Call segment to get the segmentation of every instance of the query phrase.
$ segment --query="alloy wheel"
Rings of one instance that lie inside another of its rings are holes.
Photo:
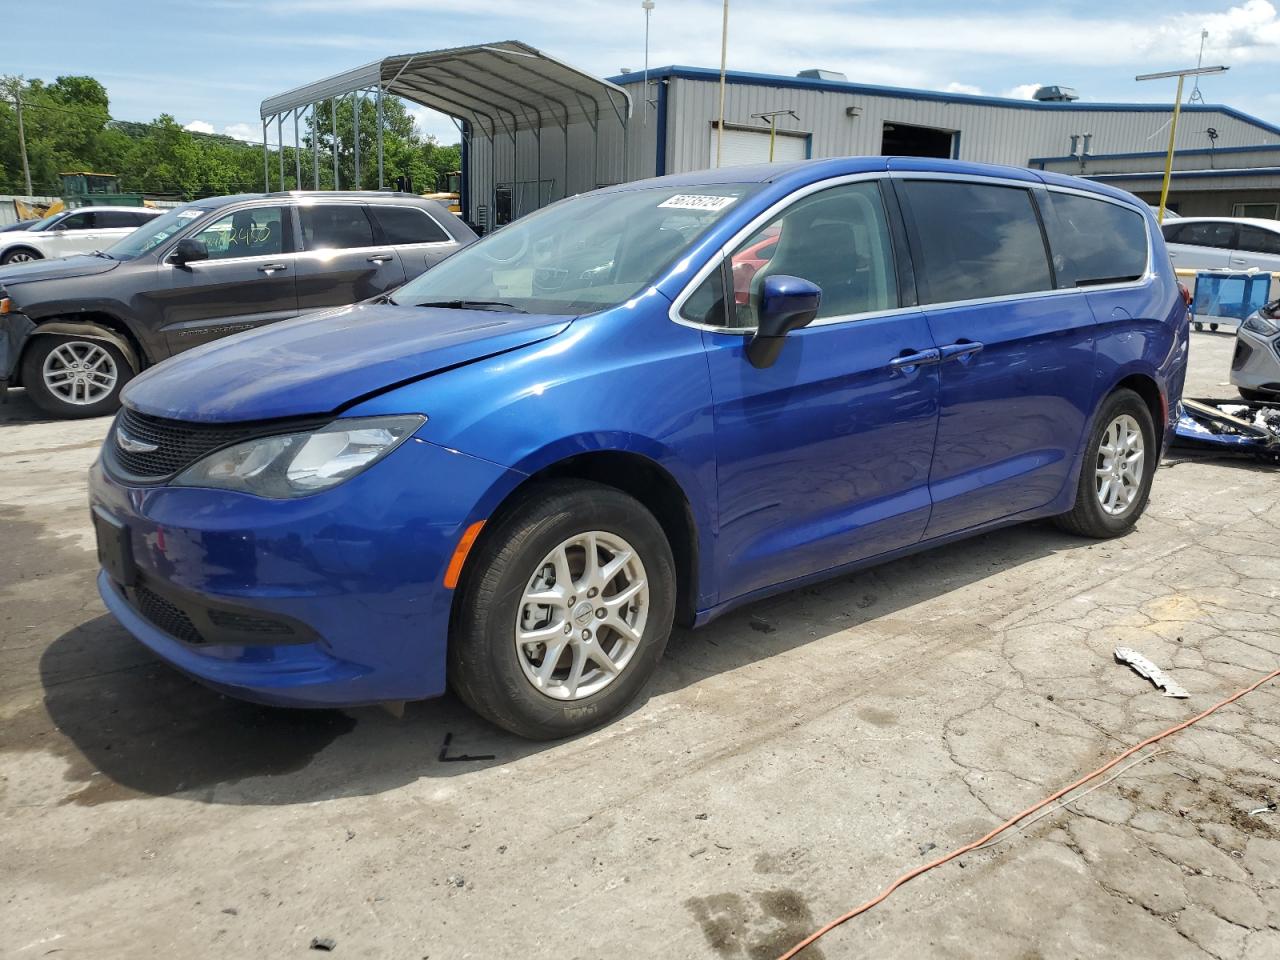
[[[517,609],[514,637],[517,655],[526,678],[540,692],[556,700],[580,700],[602,691],[619,677],[638,650],[648,616],[649,590],[643,563],[634,548],[618,535],[601,531],[590,531],[568,538],[546,555],[528,582]]]
[[[66,403],[77,406],[88,406],[103,400],[111,394],[117,384],[119,372],[115,361],[107,350],[95,343],[84,341],[70,341],[58,344],[45,358],[42,369],[44,384],[51,394]]]
[[[1122,515],[1131,507],[1138,495],[1142,483],[1145,453],[1143,434],[1137,420],[1129,414],[1122,414],[1113,420],[1104,433],[1097,452],[1095,466],[1096,490],[1099,502],[1105,512],[1113,516]]]

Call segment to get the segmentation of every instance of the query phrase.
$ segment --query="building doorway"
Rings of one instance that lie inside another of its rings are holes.
[[[881,155],[890,156],[910,156],[949,159],[957,157],[958,131],[953,131],[894,122],[883,124],[883,131]]]

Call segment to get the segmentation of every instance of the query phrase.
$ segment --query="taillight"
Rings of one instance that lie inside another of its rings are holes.
[[[1191,308],[1193,302],[1193,298],[1190,289],[1181,281],[1177,281],[1177,285],[1186,305]]]

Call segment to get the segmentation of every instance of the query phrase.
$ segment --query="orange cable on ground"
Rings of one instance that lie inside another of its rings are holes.
[[[979,839],[958,848],[897,878],[875,897],[831,921],[783,953],[777,960],[789,960],[837,927],[881,903],[900,887],[919,876],[981,846],[1027,817],[1111,769],[1140,750],[1188,727],[1280,676],[1279,668],[1193,717],[1149,738],[1126,750],[1107,763],[1017,814]]]

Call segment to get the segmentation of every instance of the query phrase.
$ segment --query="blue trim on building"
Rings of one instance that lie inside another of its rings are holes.
[[[947,93],[914,89],[736,71],[728,71],[725,83],[791,89],[800,89],[968,105],[982,105],[1016,109],[1076,112],[1141,112],[1168,113],[1173,108],[1171,104],[1149,103],[1113,103],[1045,102],[966,94]],[[1280,127],[1224,105],[1200,104],[1184,104],[1183,113],[1221,113],[1257,127],[1280,137]],[[686,79],[713,82],[719,82],[719,71],[715,69],[670,65],[650,69],[649,77]],[[605,79],[615,84],[622,85],[643,82],[643,75],[635,72]]]
[[[668,83],[666,79],[658,79],[657,111],[655,137],[656,143],[655,176],[664,176],[666,172],[668,103]],[[648,107],[646,90],[645,101],[643,108],[647,111]]]
[[[1196,155],[1225,154],[1265,151],[1280,151],[1280,144],[1261,144],[1251,146],[1181,149],[1177,150],[1177,156]],[[1166,150],[1153,151],[1099,154],[1088,154],[1085,160],[1102,160],[1156,158],[1164,158],[1167,154]],[[1040,164],[1054,162],[1079,161],[1079,156],[1032,157],[1029,163]]]
[[[1202,170],[1174,170],[1171,175],[1172,179],[1203,179],[1227,177],[1239,177],[1243,178],[1280,176],[1280,165],[1275,167]],[[1147,172],[1135,172],[1103,174],[1085,174],[1085,179],[1100,181],[1140,180],[1159,179],[1163,178],[1163,170]]]

